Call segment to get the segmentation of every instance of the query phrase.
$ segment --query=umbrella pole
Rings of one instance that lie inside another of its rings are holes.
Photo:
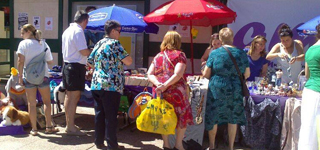
[[[192,71],[192,75],[194,75],[194,66],[193,57],[194,59],[193,50],[193,42],[192,31],[191,33],[192,29],[192,20],[190,20],[190,31],[191,45],[191,59]]]

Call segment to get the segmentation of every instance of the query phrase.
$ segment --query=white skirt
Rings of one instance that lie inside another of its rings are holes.
[[[317,133],[316,119],[320,114],[320,93],[314,91],[307,88],[304,88],[302,96],[301,111],[301,125],[299,137],[298,149],[301,150],[318,150]]]

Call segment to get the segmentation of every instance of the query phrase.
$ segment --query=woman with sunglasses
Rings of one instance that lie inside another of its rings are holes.
[[[298,76],[302,69],[302,66],[301,61],[304,61],[304,54],[303,45],[301,41],[297,40],[293,40],[293,33],[289,26],[287,24],[283,24],[280,28],[278,32],[280,39],[281,42],[274,45],[270,52],[269,53],[266,58],[269,60],[273,60],[273,59],[277,58],[277,67],[281,69],[282,69],[283,73],[282,80],[285,83],[290,83],[292,80],[294,84],[295,82],[296,84]]]
[[[247,54],[250,66],[250,77],[246,80],[249,81],[255,81],[255,77],[262,77],[266,76],[269,61],[266,58],[266,54],[265,45],[267,41],[266,38],[260,35],[256,35],[258,36],[255,36],[251,43],[251,45]]]

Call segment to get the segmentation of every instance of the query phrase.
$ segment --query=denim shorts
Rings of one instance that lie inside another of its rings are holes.
[[[32,88],[41,88],[46,87],[50,85],[50,81],[48,77],[44,77],[43,82],[41,84],[37,85],[32,84],[28,82],[24,77],[23,80],[23,81],[25,88],[29,88],[27,89]]]

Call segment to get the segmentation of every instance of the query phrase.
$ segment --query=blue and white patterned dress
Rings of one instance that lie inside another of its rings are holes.
[[[237,72],[233,63],[231,59],[226,50],[222,47],[221,47],[211,52],[207,61],[207,67],[211,68],[211,76],[209,82],[207,97],[206,106],[205,120],[206,130],[211,130],[215,124],[223,124],[227,123],[236,124],[245,124],[245,117],[243,103],[243,99],[241,82],[238,76]],[[249,64],[246,53],[238,48],[228,47],[234,57],[235,58],[241,72],[244,73],[246,68],[249,67]]]
[[[92,52],[88,58],[88,63],[89,63],[95,67],[91,83],[91,90],[99,90],[112,91],[119,92],[121,95],[123,92],[125,79],[124,76],[123,62],[121,60],[130,55],[124,50],[119,41],[117,40],[106,37],[106,38],[101,39],[95,46]]]

